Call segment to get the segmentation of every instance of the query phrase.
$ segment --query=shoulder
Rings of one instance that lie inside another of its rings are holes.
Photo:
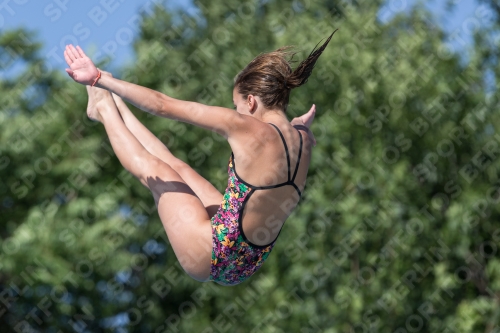
[[[297,130],[299,134],[302,138],[304,143],[306,146],[310,146],[315,144],[315,139],[312,133],[312,132],[307,126],[303,125],[293,125],[293,127]]]
[[[261,121],[250,116],[243,115],[239,115],[237,119],[237,123],[234,124],[233,128],[228,137],[228,141],[233,151],[242,150],[249,151],[258,151],[276,141],[277,135],[277,131],[269,124]]]

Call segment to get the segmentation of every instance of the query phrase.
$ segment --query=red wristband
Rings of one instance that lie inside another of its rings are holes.
[[[96,78],[92,84],[91,87],[95,86],[95,85],[97,82],[101,77],[101,71],[98,71],[98,74]]]

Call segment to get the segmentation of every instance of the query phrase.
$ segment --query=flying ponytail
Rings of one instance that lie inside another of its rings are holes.
[[[316,63],[330,41],[333,35],[338,29],[336,29],[318,49],[319,42],[308,57],[299,64],[293,72],[290,64],[295,54],[288,51],[289,47],[282,47],[272,52],[259,55],[248,64],[235,78],[234,85],[238,92],[243,95],[245,99],[249,94],[259,96],[266,108],[286,111],[289,100],[291,89],[296,88],[306,83],[313,70]]]
[[[316,47],[320,44],[318,43],[308,57],[299,64],[289,77],[285,79],[286,81],[286,86],[292,89],[300,86],[306,83],[309,77],[312,73],[314,67],[316,63],[320,56],[323,52],[330,41],[333,35],[338,29],[336,29],[319,48]]]

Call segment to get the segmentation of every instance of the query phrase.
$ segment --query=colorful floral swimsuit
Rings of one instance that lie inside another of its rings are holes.
[[[210,280],[217,282],[223,285],[235,285],[241,283],[257,271],[269,255],[277,238],[268,245],[260,245],[252,244],[245,236],[242,227],[243,211],[247,202],[255,191],[276,188],[289,185],[293,186],[301,197],[301,191],[294,182],[299,166],[302,149],[302,137],[299,131],[300,145],[298,158],[294,174],[290,178],[290,159],[285,139],[277,126],[271,124],[278,132],[283,142],[286,154],[288,169],[288,181],[276,185],[259,187],[251,185],[241,179],[236,173],[234,161],[234,154],[231,154],[228,167],[228,186],[224,194],[223,201],[217,212],[211,220],[213,248],[212,253]]]

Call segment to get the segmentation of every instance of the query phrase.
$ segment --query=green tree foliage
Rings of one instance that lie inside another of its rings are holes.
[[[133,66],[120,69],[114,75],[178,98],[231,107],[232,78],[257,54],[285,45],[296,45],[301,58],[336,28],[340,28],[319,61],[309,82],[291,95],[290,117],[303,113],[314,102],[319,110],[313,129],[319,144],[315,148],[307,186],[301,205],[287,221],[275,248],[263,268],[247,282],[232,288],[192,281],[181,269],[170,248],[150,194],[122,168],[113,153],[101,125],[86,120],[86,91],[38,57],[39,45],[35,37],[22,30],[5,32],[0,36],[4,69],[23,61],[27,67],[20,74],[0,81],[0,251],[0,331],[7,332],[200,332],[496,332],[500,330],[500,277],[499,174],[500,138],[497,112],[499,104],[491,83],[499,75],[499,66],[491,61],[497,47],[478,29],[466,65],[422,6],[382,23],[377,19],[379,12],[391,10],[380,1],[226,1],[222,3],[202,0],[192,14],[169,12],[161,6],[144,18],[134,46],[137,60]],[[220,136],[180,123],[137,113],[139,118],[178,156],[223,190],[227,181],[226,170],[230,149]]]

